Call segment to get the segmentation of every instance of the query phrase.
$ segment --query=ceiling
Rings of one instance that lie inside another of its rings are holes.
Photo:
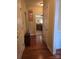
[[[25,1],[32,2],[39,2],[44,0],[27,0]]]
[[[39,6],[40,3],[43,3],[43,0],[26,0],[26,4],[28,5],[35,6]]]

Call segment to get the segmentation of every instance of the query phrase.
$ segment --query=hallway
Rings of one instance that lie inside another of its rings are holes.
[[[25,49],[22,56],[22,59],[57,59],[61,59],[59,57],[57,58],[55,56],[51,56],[53,55],[51,54],[46,46],[42,40],[42,35],[41,34],[37,34],[35,39],[35,37],[33,38],[31,38],[30,46],[26,48]]]
[[[59,16],[55,14],[60,12],[58,12],[59,10],[59,8],[56,12],[55,8],[56,10],[56,1],[54,0],[18,0],[18,5],[17,3],[18,7],[17,5],[18,12],[17,17],[18,18],[17,21],[17,44],[18,42],[17,47],[17,59],[61,59],[60,56],[61,55],[60,52],[61,54],[60,50],[61,50],[60,46],[60,42],[59,42],[61,38],[58,37],[61,37],[57,34],[60,32],[60,29],[58,29],[59,25],[57,21],[60,21],[60,18],[57,17]],[[42,23],[41,26],[40,27],[42,30],[42,32],[40,32],[38,31],[37,33],[37,27],[38,29],[37,25],[40,25],[40,23]],[[30,41],[30,46],[26,47],[25,46],[24,42],[25,43],[26,41],[26,46],[27,44],[28,46]],[[25,34],[28,33],[30,33],[30,35],[28,34],[27,34],[27,38],[25,40]],[[54,28],[57,23],[57,27],[58,26],[56,29]],[[57,28],[58,31],[55,33],[54,33]],[[31,36],[31,39],[27,39],[30,37]],[[56,18],[55,20],[55,16],[57,16]],[[57,20],[56,22],[54,21]],[[59,36],[54,36],[57,35]],[[57,41],[56,39],[57,37]]]

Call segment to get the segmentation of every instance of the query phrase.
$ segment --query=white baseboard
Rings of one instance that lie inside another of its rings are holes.
[[[49,46],[48,46],[44,40],[43,40],[45,43],[48,49],[51,53],[53,56],[53,50],[51,50]]]
[[[29,34],[32,36],[37,35],[35,34]]]
[[[53,56],[53,52],[49,46],[47,44],[47,47],[52,54]]]

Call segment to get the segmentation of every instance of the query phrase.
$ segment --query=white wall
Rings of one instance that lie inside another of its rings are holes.
[[[56,49],[60,49],[61,47],[61,16],[60,12],[61,14],[60,10],[61,12],[60,7],[61,4],[59,3],[62,1],[58,0],[54,0],[56,1],[55,10],[55,15],[54,28],[54,41],[53,46],[54,44],[53,48],[54,52],[52,53],[55,54],[56,53]]]

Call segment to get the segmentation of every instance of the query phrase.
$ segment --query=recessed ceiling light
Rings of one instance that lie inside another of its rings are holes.
[[[40,6],[43,6],[43,3],[40,3]]]

